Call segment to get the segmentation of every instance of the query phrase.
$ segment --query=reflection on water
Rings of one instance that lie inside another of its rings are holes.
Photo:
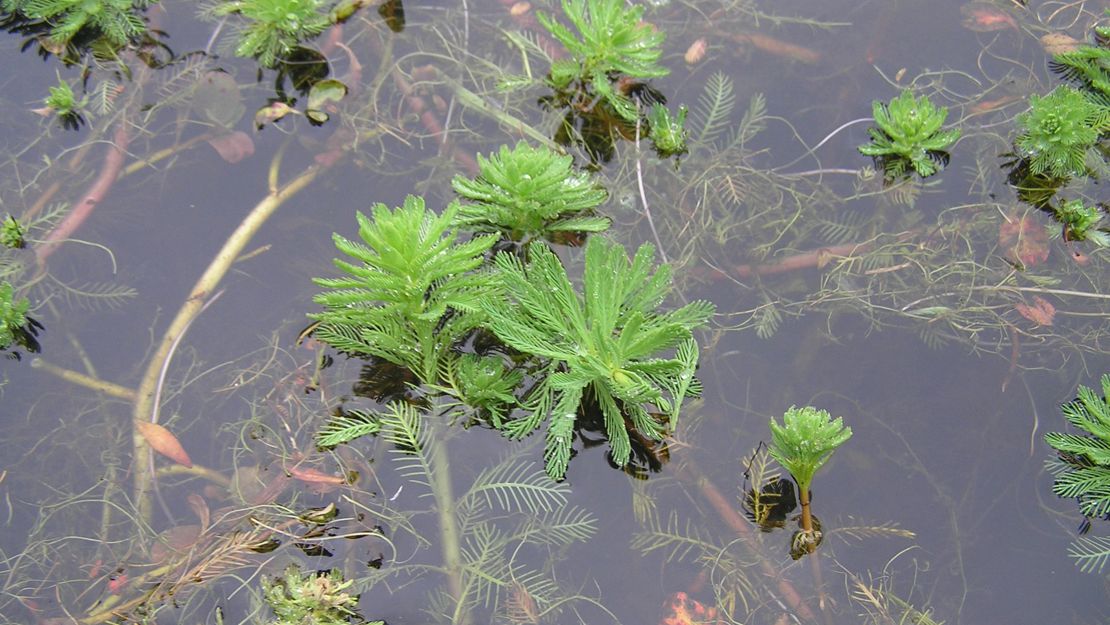
[[[1065,430],[1058,406],[1107,370],[1106,252],[1090,242],[1067,240],[1048,211],[1023,202],[1002,169],[1028,96],[1059,85],[1040,42],[1047,31],[1087,41],[1098,12],[1087,6],[977,2],[969,3],[661,3],[643,16],[667,34],[660,63],[672,72],[650,82],[673,108],[690,106],[686,156],[660,161],[628,120],[609,119],[595,127],[609,161],[595,168],[610,197],[600,210],[625,245],[655,242],[673,265],[680,294],[667,307],[706,297],[718,306],[713,330],[700,334],[702,398],[690,401],[665,447],[637,440],[628,473],[610,469],[603,425],[581,432],[565,483],[544,476],[542,436],[511,443],[479,420],[466,429],[448,423],[449,407],[405,373],[347,358],[303,333],[319,276],[334,276],[332,233],[355,237],[354,211],[419,193],[437,210],[454,198],[451,177],[474,175],[474,155],[559,135],[581,167],[591,155],[559,121],[578,114],[537,104],[552,93],[541,81],[559,49],[533,17],[538,10],[561,15],[555,2],[374,6],[310,40],[314,70],[344,82],[349,92],[336,102],[301,85],[236,57],[237,16],[198,21],[187,2],[147,11],[177,60],[157,70],[130,56],[126,72],[104,61],[87,75],[35,57],[37,30],[6,39],[0,204],[25,227],[29,248],[0,255],[0,277],[30,302],[43,360],[4,360],[0,619],[14,623],[139,621],[200,622],[269,620],[262,593],[289,570],[335,569],[343,578],[287,578],[334,597],[361,593],[360,614],[390,622],[860,622],[963,622],[1099,618],[1107,596],[1100,574],[1081,573],[1066,553],[1081,519],[1074,503],[1051,495],[1044,432]],[[885,183],[855,147],[868,140],[866,123],[831,132],[906,87],[944,107],[963,134],[940,175]],[[843,418],[855,433],[813,482],[812,497],[824,538],[815,555],[790,558],[797,513],[773,504],[795,497],[787,475],[761,455],[770,420],[794,405],[815,405]],[[79,89],[87,125],[76,133],[31,112],[60,77]],[[131,424],[158,409],[158,423],[188,452],[193,468],[144,452]],[[329,419],[367,430],[367,438],[325,450],[315,436]],[[407,399],[378,432],[365,416],[385,396]],[[48,234],[83,202],[96,208],[64,236]],[[1060,194],[1098,203],[1098,187],[1076,179]],[[224,244],[245,219],[258,227],[236,245]],[[704,60],[682,58],[697,40],[708,44]],[[574,278],[581,252],[559,248]],[[1015,601],[1014,589],[1036,592],[1037,601]],[[45,258],[42,240],[66,240]]]

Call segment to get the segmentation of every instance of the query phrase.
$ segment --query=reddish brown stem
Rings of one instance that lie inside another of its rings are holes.
[[[425,129],[432,135],[442,148],[447,148],[443,126],[421,96],[417,95],[411,84],[396,69],[391,73],[395,84],[404,96],[405,102],[409,109],[418,116]],[[465,170],[472,175],[478,175],[478,165],[474,157],[456,146],[451,149],[451,156]]]
[[[724,522],[739,536],[743,537],[748,544],[755,545],[758,538],[747,521],[739,514],[714,484],[688,461],[683,473],[688,472],[702,494]],[[758,557],[761,570],[767,577],[774,580],[781,598],[796,614],[802,621],[816,621],[816,615],[803,600],[800,594],[788,580],[782,578],[780,572],[763,556]]]
[[[802,530],[808,535],[807,546],[807,551],[812,554],[815,550],[816,542],[814,539],[814,528],[812,518],[809,493],[799,488],[799,494],[801,509]]]
[[[855,254],[867,251],[872,245],[864,244],[849,244],[826,247],[786,257],[776,262],[764,264],[747,264],[737,265],[726,271],[715,269],[702,269],[699,273],[711,279],[722,279],[730,277],[741,279],[757,276],[779,274],[801,269],[822,267],[834,259],[849,257]]]
[[[36,264],[40,273],[45,270],[45,262],[61,242],[69,238],[84,222],[91,214],[96,205],[102,201],[118,178],[122,170],[129,141],[128,127],[126,121],[119,121],[113,139],[109,145],[99,175],[79,201],[74,206],[67,216],[35,247]]]
[[[717,34],[743,45],[749,45],[764,52],[808,64],[817,64],[821,58],[820,53],[814,50],[769,36],[758,33],[749,32],[733,33],[717,30]]]

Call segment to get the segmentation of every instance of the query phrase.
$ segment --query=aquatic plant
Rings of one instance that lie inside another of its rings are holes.
[[[241,29],[235,54],[248,58],[256,58],[262,67],[273,68],[300,44],[320,34],[331,22],[325,10],[325,3],[320,0],[238,0],[215,5],[213,15],[222,16],[235,14],[243,17],[247,23]]]
[[[1084,87],[1092,99],[1110,106],[1110,49],[1102,46],[1082,45],[1073,50],[1054,55],[1051,67],[1065,78]],[[1104,42],[1110,36],[1110,32],[1105,32],[1100,36]]]
[[[518,369],[510,369],[502,358],[497,356],[480,356],[476,354],[464,354],[459,358],[449,361],[442,376],[447,386],[443,390],[457,398],[464,404],[483,413],[496,428],[500,428],[508,414],[518,403],[515,393],[524,379],[524,372]]]
[[[1073,87],[1061,85],[1045,96],[1030,95],[1030,110],[1018,116],[1017,121],[1022,133],[1015,139],[1015,145],[1020,155],[1028,161],[1030,173],[1034,175],[1046,174],[1056,178],[1065,178],[1085,175],[1087,171],[1086,157],[1097,141],[1100,133],[1110,128],[1110,110],[1096,105]]]
[[[820,539],[820,532],[815,527],[810,508],[810,488],[815,472],[824,465],[835,450],[852,436],[851,428],[843,425],[841,416],[833,420],[827,411],[809,407],[797,408],[792,406],[783,416],[783,424],[779,425],[773,417],[769,423],[772,434],[772,441],[768,448],[770,455],[792,475],[798,487],[798,495],[802,512],[802,539],[804,548],[812,553]]]
[[[407,533],[424,545],[438,544],[439,558],[424,562],[408,560],[400,566],[388,566],[365,572],[359,586],[372,589],[379,584],[388,585],[390,594],[396,589],[392,581],[400,577],[444,577],[444,587],[431,595],[428,610],[436,623],[494,622],[469,618],[480,607],[503,614],[521,609],[526,601],[532,615],[553,614],[580,597],[565,595],[553,573],[553,557],[542,557],[538,567],[519,557],[523,550],[550,550],[552,556],[573,544],[587,540],[597,531],[597,519],[588,511],[568,504],[569,485],[552,482],[539,466],[511,454],[481,469],[459,495],[454,494],[459,473],[451,468],[446,444],[451,436],[444,419],[434,414],[422,414],[409,403],[392,402],[374,416],[381,425],[380,438],[388,447],[388,454],[381,458],[378,471],[394,470],[407,486],[419,492],[422,501],[432,501],[431,506],[396,515],[398,530],[390,541],[398,541]],[[415,517],[434,517],[439,535],[431,540],[417,533]]]
[[[653,104],[648,116],[648,120],[650,127],[649,136],[657,153],[662,157],[684,154],[687,150],[685,121],[688,110],[686,106],[680,106],[677,115],[672,117],[669,110],[663,104]]]
[[[48,88],[49,94],[44,100],[43,114],[54,113],[65,128],[76,130],[86,122],[81,113],[82,109],[87,105],[88,96],[78,100],[69,84],[59,77],[58,84]]]
[[[30,23],[18,27],[25,30],[39,25],[49,28],[49,40],[55,47],[66,48],[76,38],[92,40],[103,39],[113,51],[139,41],[147,32],[146,25],[138,12],[156,3],[159,0],[0,0],[0,9],[19,15]]]
[[[960,129],[940,130],[947,117],[947,107],[936,108],[925,94],[916,99],[910,90],[906,89],[888,104],[873,100],[872,108],[874,121],[879,128],[870,128],[871,143],[859,146],[858,150],[863,154],[874,158],[881,163],[888,179],[894,179],[902,176],[911,168],[924,178],[937,173],[939,165],[946,164],[948,159],[947,150],[960,136]]]
[[[1080,198],[1063,202],[1055,208],[1056,218],[1063,224],[1065,235],[1068,240],[1081,241],[1088,240],[1102,247],[1110,245],[1110,235],[1097,227],[1103,216],[1102,210],[1097,206],[1087,206]]]
[[[0,246],[15,249],[23,249],[26,244],[24,237],[24,230],[18,221],[11,215],[7,215],[0,224]]]
[[[484,262],[483,254],[498,240],[496,235],[480,235],[464,243],[456,243],[458,233],[453,226],[459,206],[453,201],[440,215],[425,210],[424,199],[407,195],[402,206],[392,210],[379,202],[372,208],[370,217],[358,212],[360,244],[336,234],[332,237],[337,248],[360,264],[337,259],[334,264],[347,276],[338,278],[317,278],[315,284],[330,289],[313,299],[327,310],[310,316],[322,322],[315,336],[344,352],[375,356],[412,370],[423,382],[434,383],[458,342],[482,322],[480,302],[491,294],[491,278],[472,272]]]
[[[262,578],[263,599],[273,612],[275,617],[269,625],[346,625],[352,622],[364,623],[368,625],[384,625],[384,621],[365,621],[358,613],[358,597],[347,592],[354,581],[344,581],[342,573],[335,569],[325,572],[302,573],[298,565],[290,564],[281,577]]]
[[[14,299],[14,287],[7,281],[0,283],[0,350],[4,350],[20,342],[23,327],[28,323],[25,315],[30,305],[28,298]]]
[[[502,432],[517,439],[537,429],[543,419],[550,417],[544,453],[548,475],[558,480],[564,477],[570,457],[575,423],[584,403],[596,404],[604,418],[613,462],[620,467],[627,464],[631,450],[627,421],[646,439],[661,440],[665,426],[644,407],[650,404],[667,415],[670,426],[675,424],[684,398],[700,390],[693,376],[698,354],[690,331],[704,324],[715,312],[711,303],[699,300],[664,314],[656,311],[671,288],[670,266],[663,264],[652,274],[653,246],[644,243],[630,262],[622,245],[594,236],[586,243],[583,294],[576,293],[560,260],[545,244],[532,243],[526,264],[513,254],[499,253],[494,260],[504,295],[483,301],[490,331],[512,348],[542,358],[545,364],[523,406],[532,414],[505,423]],[[676,349],[673,358],[660,358],[660,351]]]
[[[578,31],[578,35],[556,20],[542,12],[537,12],[537,17],[542,25],[565,46],[572,58],[553,62],[549,80],[556,90],[566,90],[574,84],[592,95],[601,97],[625,120],[634,121],[639,115],[635,104],[615,83],[622,76],[634,79],[645,79],[666,76],[670,71],[656,63],[662,55],[663,32],[642,21],[643,6],[629,6],[623,0],[563,0],[562,5],[565,15]],[[584,99],[591,102],[591,96]]]
[[[607,198],[607,192],[595,182],[589,173],[575,171],[572,156],[559,154],[546,147],[532,147],[521,141],[511,150],[505,145],[487,159],[478,154],[479,175],[473,179],[458,175],[452,181],[452,186],[459,195],[472,202],[460,205],[455,223],[460,227],[481,232],[499,232],[506,238],[516,242],[525,243],[537,238],[549,237],[558,232],[599,232],[609,228],[610,220],[590,213]]]
[[[1101,379],[1101,398],[1091,387],[1079,386],[1077,400],[1063,405],[1061,409],[1064,418],[1081,433],[1048,432],[1043,438],[1057,453],[1057,459],[1047,463],[1048,470],[1054,475],[1053,492],[1062,498],[1077,499],[1081,514],[1090,519],[1110,516],[1110,374],[1104,374]],[[1101,571],[1110,556],[1110,539],[1091,537],[1080,537],[1068,551],[1083,571]]]

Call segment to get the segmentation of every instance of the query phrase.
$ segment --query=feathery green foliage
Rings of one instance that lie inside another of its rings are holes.
[[[518,403],[514,393],[523,381],[524,371],[508,369],[503,359],[496,356],[479,356],[475,354],[463,354],[461,357],[448,361],[446,370],[441,375],[450,387],[446,390],[468,407],[484,412],[495,428],[501,428],[505,417]]]
[[[572,59],[554,62],[550,78],[552,85],[558,90],[566,89],[576,82],[583,88],[604,99],[624,119],[634,121],[638,116],[635,104],[616,88],[613,81],[619,74],[635,79],[644,79],[665,76],[670,71],[656,64],[662,53],[662,46],[665,36],[662,32],[641,21],[644,9],[640,6],[629,7],[624,0],[563,0],[562,5],[566,16],[578,31],[578,35],[546,14],[537,11],[537,16],[542,25],[567,48]]]
[[[9,214],[0,223],[0,245],[12,249],[23,249],[26,244],[24,236],[24,231],[21,225],[13,216]]]
[[[156,0],[0,0],[0,8],[20,15],[33,22],[41,22],[50,26],[50,38],[55,45],[67,46],[76,38],[105,39],[113,49],[122,48],[138,40],[148,32],[143,20],[137,13],[158,1]]]
[[[1035,175],[1045,174],[1058,178],[1086,175],[1087,169],[1086,161],[1088,153],[1098,140],[1100,134],[1110,128],[1110,110],[1093,103],[1079,91],[1067,85],[1061,85],[1044,97],[1030,96],[1030,110],[1018,116],[1017,120],[1022,131],[1014,143],[1020,155],[1028,160],[1030,172]]]
[[[1087,206],[1080,198],[1063,202],[1055,208],[1055,214],[1057,218],[1064,226],[1068,240],[1082,241],[1087,240],[1104,247],[1110,245],[1110,235],[1096,228],[1103,217],[1101,209],[1097,206]]]
[[[514,255],[501,253],[494,259],[505,295],[482,302],[492,331],[501,340],[516,350],[539,357],[547,363],[525,404],[530,416],[505,423],[503,431],[511,437],[521,437],[536,429],[544,418],[550,416],[545,452],[547,473],[557,480],[563,478],[569,462],[574,425],[585,398],[593,399],[602,413],[615,464],[625,466],[631,450],[625,418],[644,436],[657,441],[663,437],[663,426],[645,409],[649,404],[667,414],[674,424],[684,397],[698,392],[692,378],[698,355],[690,331],[706,322],[715,310],[709,302],[697,301],[665,314],[655,312],[671,288],[670,268],[666,265],[651,273],[653,247],[645,243],[630,262],[622,245],[594,236],[586,246],[582,296],[575,291],[558,257],[543,244],[532,243],[527,265]],[[673,358],[660,358],[659,352],[681,347]]]
[[[425,383],[435,383],[446,360],[454,356],[453,348],[482,321],[479,302],[490,294],[491,278],[473,271],[483,263],[483,255],[498,240],[495,235],[482,235],[464,243],[455,243],[459,235],[453,226],[459,206],[453,201],[440,216],[426,209],[420,197],[407,196],[402,206],[393,211],[380,203],[373,207],[370,217],[358,212],[359,234],[363,243],[353,242],[337,234],[333,238],[337,248],[360,264],[337,259],[334,264],[347,276],[314,281],[329,290],[313,298],[327,310],[311,316],[323,322],[315,336],[341,350],[376,356],[411,370]]]
[[[77,130],[85,121],[81,113],[88,102],[88,96],[78,100],[69,84],[59,77],[58,84],[48,88],[49,94],[44,100],[45,107],[56,114],[63,127]]]
[[[649,137],[652,141],[655,149],[661,157],[684,154],[687,150],[685,121],[687,113],[687,106],[679,106],[677,116],[672,117],[668,109],[660,103],[654,103],[649,114],[649,120],[650,128]]]
[[[368,625],[384,625],[383,621],[366,622],[358,615],[358,597],[345,592],[354,581],[344,581],[342,573],[337,568],[325,573],[310,572],[304,575],[295,563],[287,568],[282,577],[262,578],[263,598],[274,613],[275,618],[269,625],[345,625],[352,622],[364,623]]]
[[[1110,558],[1110,537],[1098,536],[1080,536],[1068,547],[1068,553],[1076,562],[1081,571],[1087,573],[1094,572],[1101,573],[1105,565]]]
[[[21,335],[20,330],[28,323],[25,314],[29,310],[30,303],[27,298],[13,299],[14,287],[7,281],[0,283],[0,350],[8,349],[13,343],[18,343]]]
[[[1062,497],[1079,499],[1080,511],[1087,517],[1103,516],[1110,513],[1110,402],[1105,398],[1110,397],[1110,373],[1101,377],[1102,397],[1089,387],[1079,386],[1077,401],[1062,405],[1062,412],[1065,419],[1084,433],[1078,434],[1051,432],[1045,434],[1045,441],[1057,452],[1067,468],[1056,475],[1053,492]]]
[[[597,520],[587,511],[567,505],[568,485],[552,482],[538,465],[510,456],[482,470],[460,496],[455,497],[442,420],[419,413],[409,404],[393,402],[379,416],[384,441],[393,445],[391,465],[419,491],[421,497],[431,497],[433,503],[429,510],[439,523],[440,562],[411,562],[405,566],[387,567],[364,578],[369,583],[408,574],[446,576],[447,586],[458,590],[434,594],[430,611],[438,615],[447,615],[446,623],[491,622],[487,620],[467,619],[467,615],[480,608],[490,610],[502,604],[510,591],[527,593],[541,613],[556,610],[559,604],[573,599],[562,594],[548,567],[534,568],[517,557],[522,548],[549,547],[553,554],[575,542],[587,541],[597,530]]]
[[[860,152],[881,162],[888,179],[900,178],[911,168],[922,177],[929,177],[938,171],[938,164],[947,162],[946,150],[961,136],[959,129],[940,130],[948,114],[947,107],[936,108],[926,95],[916,99],[908,88],[888,104],[873,100],[873,117],[878,128],[873,127],[868,130],[873,142],[857,147]]]
[[[769,424],[772,434],[772,441],[768,449],[771,456],[792,475],[799,487],[800,493],[808,494],[814,474],[828,459],[836,449],[852,436],[851,428],[843,425],[841,416],[833,420],[827,411],[809,407],[797,408],[792,406],[784,415],[781,427],[772,417]]]
[[[1102,397],[1092,389],[1084,386],[1077,388],[1078,400],[1062,405],[1062,413],[1066,420],[1083,433],[1048,432],[1043,438],[1057,453],[1057,459],[1047,462],[1048,470],[1054,474],[1053,492],[1061,497],[1077,499],[1081,513],[1089,518],[1110,516],[1110,373],[1101,377]],[[1110,539],[1097,537],[1080,537],[1069,547],[1069,553],[1083,572],[1101,572],[1110,556]]]
[[[330,418],[325,425],[316,433],[315,438],[316,445],[321,448],[331,448],[380,431],[381,425],[375,414],[359,410],[353,410]]]
[[[691,112],[692,125],[697,129],[691,140],[696,146],[709,144],[720,134],[731,127],[730,117],[736,102],[732,79],[724,73],[716,72],[708,78],[703,92]]]
[[[273,68],[301,43],[318,35],[331,23],[322,0],[238,0],[217,5],[213,13],[218,16],[238,14],[247,20],[247,24],[241,28],[236,54],[242,57],[256,58],[263,67]]]
[[[511,151],[506,145],[488,158],[478,155],[479,175],[473,179],[457,175],[451,182],[458,195],[473,202],[460,207],[456,221],[457,226],[482,232],[499,232],[506,238],[523,243],[561,231],[599,232],[609,228],[609,219],[591,215],[592,211],[606,199],[607,194],[588,173],[574,171],[572,156],[559,154],[546,147],[531,147],[521,141]]]
[[[1088,89],[1088,96],[1097,102],[1110,106],[1110,48],[1099,46],[1083,45],[1072,51],[1058,54],[1053,57],[1052,68],[1068,79]]]

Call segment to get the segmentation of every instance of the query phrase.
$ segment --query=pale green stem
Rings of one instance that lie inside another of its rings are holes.
[[[452,618],[453,625],[467,625],[470,619],[463,600],[462,563],[458,529],[454,512],[456,503],[454,498],[445,444],[439,437],[432,437],[430,444],[431,466],[435,468],[432,474],[432,488],[440,527],[442,555],[448,578],[447,583],[449,593],[455,604],[455,611]]]
[[[136,393],[132,420],[139,421],[151,420],[154,397],[162,365],[176,340],[199,313],[219,283],[254,235],[281,204],[305,188],[326,168],[321,165],[312,165],[283,186],[271,185],[270,193],[258,203],[230,236],[194,286],[160,341],[148,364]],[[133,469],[134,479],[133,496],[140,520],[149,521],[151,514],[152,475],[147,469],[150,459],[150,448],[136,428],[133,432]],[[275,180],[283,151],[278,151],[271,164],[271,181]]]

